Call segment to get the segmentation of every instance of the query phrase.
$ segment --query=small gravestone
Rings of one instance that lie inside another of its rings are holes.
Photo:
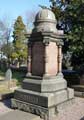
[[[8,83],[8,89],[10,89],[10,84],[12,77],[12,73],[11,69],[8,69],[6,72],[5,77],[5,81],[9,82]]]
[[[8,69],[6,72],[5,80],[10,81],[11,81],[12,76],[12,72],[11,69]]]

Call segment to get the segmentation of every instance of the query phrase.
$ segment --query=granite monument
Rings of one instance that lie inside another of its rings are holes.
[[[22,84],[22,88],[16,90],[14,96],[14,97],[12,100],[12,107],[15,108],[29,112],[35,114],[39,115],[42,118],[46,120],[52,120],[53,116],[55,116],[59,111],[60,106],[63,106],[63,104],[67,105],[67,103],[72,101],[74,97],[74,93],[73,89],[68,88],[66,80],[63,78],[62,69],[62,51],[63,41],[62,39],[64,38],[63,31],[61,31],[57,30],[56,26],[57,22],[54,14],[51,10],[44,8],[37,13],[34,24],[34,28],[31,33],[29,33],[27,34],[28,42],[28,72]]]

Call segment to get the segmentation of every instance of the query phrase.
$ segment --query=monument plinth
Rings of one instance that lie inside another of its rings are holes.
[[[32,33],[27,35],[28,41],[28,72],[25,79],[23,80],[22,87],[21,89],[17,89],[15,92],[14,98],[12,101],[12,107],[24,110],[41,116],[43,119],[48,120],[52,118],[59,110],[59,106],[60,106],[70,101],[74,98],[74,93],[73,89],[67,88],[67,83],[62,74],[62,48],[63,42],[62,40],[64,36],[63,33],[63,31],[58,31],[56,28],[56,23],[55,15],[48,9],[43,9],[37,13],[36,18],[34,24],[35,26],[33,30],[32,29]]]

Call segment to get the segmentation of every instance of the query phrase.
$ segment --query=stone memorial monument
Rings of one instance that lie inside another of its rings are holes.
[[[64,103],[65,105],[74,99],[74,93],[73,89],[67,88],[67,83],[62,74],[62,48],[63,42],[62,40],[64,36],[62,31],[57,30],[56,27],[57,21],[56,21],[54,13],[48,9],[42,9],[37,13],[34,24],[34,28],[32,31],[32,33],[27,34],[28,42],[28,72],[25,79],[24,79],[22,84],[22,88],[16,90],[15,92],[14,99],[12,99],[12,107],[15,108],[16,108],[29,112],[39,115],[40,115],[40,117],[46,120],[52,120],[52,118],[59,110],[60,106],[63,106]]]

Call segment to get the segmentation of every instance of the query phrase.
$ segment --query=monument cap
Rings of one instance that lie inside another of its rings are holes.
[[[51,32],[56,32],[57,31],[56,26],[57,22],[54,14],[51,10],[47,8],[44,8],[40,10],[36,15],[34,24],[35,26],[34,30],[38,32],[44,31]]]
[[[56,22],[55,16],[53,12],[50,10],[46,8],[44,8],[40,10],[37,14],[35,18],[35,20],[36,22],[41,21],[52,21]]]

